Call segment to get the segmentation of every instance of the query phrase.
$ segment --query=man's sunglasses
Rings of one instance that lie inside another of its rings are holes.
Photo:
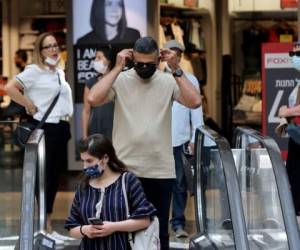
[[[141,62],[134,62],[134,66],[140,68],[146,68],[150,66],[156,66],[156,63],[154,62],[145,63]]]
[[[295,56],[300,57],[300,51],[289,51],[289,56],[291,57]]]

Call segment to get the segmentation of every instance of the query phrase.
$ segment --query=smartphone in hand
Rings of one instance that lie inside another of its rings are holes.
[[[92,218],[88,218],[89,223],[93,225],[103,225],[103,221],[99,218],[94,218],[96,217]]]

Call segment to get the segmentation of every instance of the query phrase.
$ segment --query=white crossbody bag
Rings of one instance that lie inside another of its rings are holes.
[[[133,233],[128,233],[128,239],[132,250],[160,250],[159,228],[159,222],[157,216],[154,216],[153,220],[152,220],[150,225],[145,229],[137,231]],[[130,218],[130,215],[128,201],[125,183],[126,172],[122,176],[122,188],[123,194],[125,201],[127,218]],[[134,238],[133,236],[134,233]]]

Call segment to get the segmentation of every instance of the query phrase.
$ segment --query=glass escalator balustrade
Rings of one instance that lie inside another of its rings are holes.
[[[0,174],[1,178],[0,187],[0,249],[14,249],[9,247],[14,246],[19,238],[18,234],[20,225],[20,220],[22,180],[22,164],[23,152],[18,146],[12,145],[12,131],[14,124],[10,123],[0,122]]]
[[[265,148],[253,138],[245,135],[243,149],[237,149],[233,150],[234,157],[236,165],[242,198],[244,211],[248,233],[248,237],[251,243],[251,249],[288,250],[289,248],[287,237],[277,186],[273,169],[269,154]]]
[[[284,165],[280,156],[279,148],[272,138],[261,136],[258,132],[241,128],[241,133],[237,133],[237,149],[230,149],[226,140],[222,140],[215,132],[203,127],[198,130],[196,141],[197,166],[196,171],[196,194],[195,198],[198,234],[191,237],[190,249],[200,250],[204,249],[215,250],[243,249],[258,250],[300,250],[299,234],[291,198],[288,188],[288,183]],[[208,146],[205,142],[207,134],[210,139],[214,138],[216,144]],[[243,235],[243,241],[237,240]],[[239,195],[232,196],[233,192]],[[241,247],[242,242],[246,243]]]
[[[203,168],[204,170],[204,179],[208,180],[203,185],[205,196],[206,225],[207,234],[210,239],[217,247],[217,249],[230,249],[230,248],[234,249],[234,234],[231,221],[231,216],[230,212],[228,199],[227,188],[225,183],[225,179],[223,165],[220,156],[219,151],[213,147],[207,147],[205,150],[206,152],[204,157],[206,157]]]

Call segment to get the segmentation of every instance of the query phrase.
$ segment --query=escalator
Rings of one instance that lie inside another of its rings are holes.
[[[46,236],[45,230],[46,224],[45,191],[45,146],[44,131],[39,129],[38,129],[33,132],[26,145],[24,151],[24,155],[21,175],[22,179],[21,184],[17,191],[17,195],[21,192],[21,197],[17,197],[22,201],[18,202],[8,199],[13,204],[21,204],[17,212],[15,210],[13,214],[20,214],[19,218],[13,218],[16,223],[12,229],[13,230],[8,229],[10,226],[11,216],[6,216],[10,220],[1,227],[0,228],[5,228],[7,236],[8,237],[0,237],[0,250],[7,250],[17,249],[24,250],[39,250],[62,249],[70,250],[74,249],[78,249],[79,241],[66,242],[66,244],[62,246],[56,246],[54,240]],[[2,236],[2,231],[0,235]]]
[[[190,245],[190,249],[212,250],[223,249],[241,249],[246,250],[250,249],[248,241],[244,213],[241,205],[242,203],[241,193],[239,191],[239,184],[233,156],[229,145],[225,138],[220,137],[218,134],[208,128],[200,127],[196,133],[196,141],[195,145],[196,157],[195,182],[195,195],[196,217],[196,223],[198,234],[191,239]]]
[[[7,197],[7,203],[16,204],[22,204],[17,209],[13,211],[6,209],[4,218],[8,219],[1,228],[6,232],[1,232],[0,243],[0,249],[6,250],[17,249],[23,250],[44,249],[55,249],[55,242],[51,239],[45,236],[45,224],[46,220],[45,205],[45,142],[43,130],[35,130],[32,134],[24,149],[21,149],[10,142],[11,150],[12,154],[18,152],[23,154],[23,157],[18,157],[24,160],[17,176],[20,176],[20,180],[16,181],[15,179],[10,182],[18,187],[14,189],[16,192],[6,192],[13,197]],[[21,215],[16,218],[11,218],[16,214]],[[13,160],[13,155],[10,155],[9,159]],[[15,225],[11,225],[11,221],[13,221]],[[9,169],[10,172],[16,170]],[[35,194],[38,196],[35,199]]]
[[[300,249],[300,242],[297,221],[290,191],[286,169],[280,155],[280,151],[277,145],[273,139],[269,137],[263,136],[258,132],[252,129],[238,127],[235,132],[235,148],[233,151],[242,197],[243,207],[248,236],[249,240],[253,242],[261,249],[272,249],[276,250],[295,249]]]
[[[221,250],[229,250],[233,249],[242,250],[300,250],[300,242],[297,222],[291,196],[285,167],[280,155],[279,148],[272,138],[262,136],[257,131],[245,128],[238,128],[235,132],[235,148],[231,149],[226,139],[220,136],[215,132],[205,127],[197,128],[195,145],[196,159],[196,165],[194,171],[194,188],[195,220],[197,232],[190,240],[190,249]],[[44,170],[45,151],[43,130],[37,130],[31,137],[25,149],[24,155],[22,184],[20,188],[22,191],[20,211],[20,218],[15,218],[19,223],[13,226],[18,228],[16,237],[8,237],[4,240],[0,240],[0,249],[19,249],[23,250],[42,249],[78,249],[78,241],[70,244],[58,247],[52,240],[45,236],[45,223]],[[38,203],[35,201],[35,185],[39,186]]]
[[[191,239],[190,249],[242,249],[277,250],[300,249],[300,243],[297,223],[284,164],[280,156],[279,148],[272,138],[262,136],[257,131],[245,128],[238,128],[235,132],[235,149],[231,149],[227,141],[216,133],[205,127],[201,127],[197,130],[196,141],[196,148],[195,191],[196,221],[198,234]]]

